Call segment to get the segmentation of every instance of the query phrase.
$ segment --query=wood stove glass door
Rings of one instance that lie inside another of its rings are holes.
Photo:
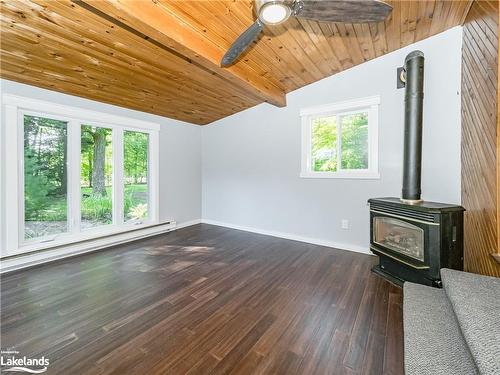
[[[388,217],[382,217],[378,216],[373,218],[373,227],[374,231],[373,235],[373,239],[376,244],[389,249],[393,251],[420,261],[424,263],[424,230],[421,228],[404,221]]]

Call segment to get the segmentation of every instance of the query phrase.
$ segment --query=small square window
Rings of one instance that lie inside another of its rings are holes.
[[[331,105],[305,109],[301,111],[302,123],[302,164],[301,177],[310,178],[379,178],[378,169],[378,113],[379,97],[373,97],[349,102],[344,102]]]

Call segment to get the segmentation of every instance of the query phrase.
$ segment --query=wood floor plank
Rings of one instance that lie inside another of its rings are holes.
[[[375,257],[204,224],[200,224],[173,232],[1,276],[1,331],[2,349],[14,349],[24,356],[44,356],[50,360],[48,374],[371,374],[403,374],[402,291],[369,272]]]
[[[387,333],[385,342],[384,373],[390,375],[404,374],[403,363],[403,329],[401,315],[402,317],[402,302],[397,288],[391,285],[391,289],[389,295],[387,322]]]

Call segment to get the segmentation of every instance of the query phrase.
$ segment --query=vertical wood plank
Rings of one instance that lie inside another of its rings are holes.
[[[499,190],[500,186],[499,129],[498,100],[499,94],[498,53],[498,2],[474,1],[465,20],[463,32],[462,71],[462,204],[467,210],[464,217],[465,234],[464,245],[464,266],[466,271],[496,276],[500,276],[500,264],[496,263],[491,254],[498,252],[500,245],[500,203]]]
[[[497,159],[497,253],[499,256],[494,258],[498,261],[500,258],[500,48],[498,48],[497,71],[498,82],[497,83],[497,146],[496,151]],[[500,7],[499,5],[498,10],[499,29],[498,36],[500,36]]]

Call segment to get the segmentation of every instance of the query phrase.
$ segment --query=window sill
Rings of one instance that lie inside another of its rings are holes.
[[[155,227],[155,226],[169,224],[169,222],[165,223],[149,222],[138,224],[120,225],[122,226],[110,225],[98,228],[81,231],[78,236],[73,236],[70,234],[64,234],[59,236],[53,240],[47,241],[28,242],[21,244],[17,250],[10,252],[3,258],[7,258],[13,256],[17,256],[40,251],[48,250],[59,247],[72,245],[114,236],[121,234],[133,232],[143,229]]]
[[[380,179],[380,174],[376,172],[300,172],[300,178],[310,178],[331,179]]]

